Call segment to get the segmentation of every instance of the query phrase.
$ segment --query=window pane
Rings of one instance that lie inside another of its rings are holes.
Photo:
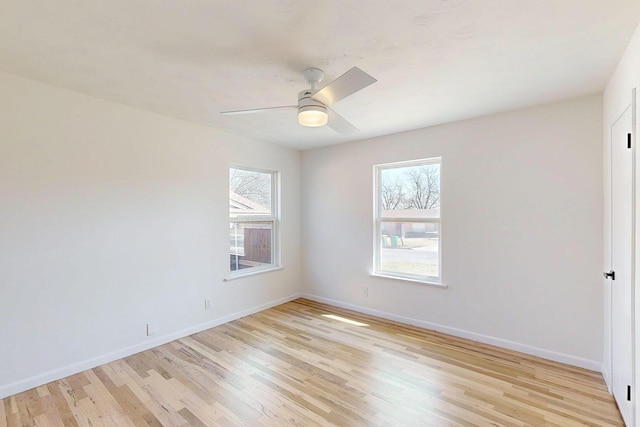
[[[232,272],[241,269],[273,264],[272,244],[273,238],[273,222],[269,221],[262,222],[230,222],[230,268]]]
[[[386,222],[382,221],[381,226],[381,233],[379,245],[380,255],[380,271],[419,276],[439,277],[439,222],[418,222]]]
[[[272,204],[272,173],[268,173],[249,170],[230,168],[229,173],[229,202],[230,216],[234,217],[269,216],[273,215]]]
[[[375,273],[439,283],[441,277],[440,264],[440,200],[441,158],[431,158],[411,161],[377,165],[375,169],[375,196],[377,239],[375,243]]]
[[[380,176],[379,201],[381,212],[383,218],[426,218],[434,219],[440,217],[440,163],[388,168],[380,169]]]

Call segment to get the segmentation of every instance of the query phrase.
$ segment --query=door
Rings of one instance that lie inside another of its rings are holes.
[[[632,380],[633,376],[633,337],[632,332],[633,310],[632,288],[633,236],[633,152],[631,148],[632,120],[632,110],[631,105],[614,124],[611,129],[611,192],[612,196],[611,227],[611,274],[610,278],[611,294],[612,384],[613,394],[627,426],[633,426]]]

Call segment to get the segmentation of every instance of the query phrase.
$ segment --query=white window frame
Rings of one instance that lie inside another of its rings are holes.
[[[414,217],[404,217],[400,218],[386,217],[382,218],[381,185],[381,174],[383,170],[437,164],[439,165],[440,179],[442,176],[442,157],[435,157],[433,158],[428,158],[397,162],[374,165],[373,169],[374,181],[374,198],[374,207],[373,266],[373,276],[397,279],[440,286],[445,286],[442,279],[442,181],[440,181],[440,215],[438,219],[429,219]],[[380,250],[382,247],[382,223],[404,223],[411,222],[413,223],[438,224],[438,276],[427,276],[383,270],[380,265],[381,257]]]
[[[280,261],[280,243],[281,239],[280,234],[280,173],[277,171],[261,169],[234,164],[231,164],[228,169],[227,178],[229,176],[232,169],[269,174],[271,175],[271,215],[256,215],[244,217],[233,217],[229,212],[229,229],[236,223],[270,222],[272,227],[271,246],[272,263],[259,266],[245,268],[232,271],[229,265],[228,276],[225,281],[269,271],[277,270],[281,268]],[[227,187],[229,188],[229,181]]]

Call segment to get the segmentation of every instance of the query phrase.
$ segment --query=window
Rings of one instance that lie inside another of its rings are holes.
[[[231,276],[237,276],[275,268],[279,266],[278,247],[278,223],[277,204],[278,186],[276,172],[236,168],[232,167],[229,171],[230,263]]]
[[[374,167],[375,198],[374,274],[440,284],[441,273],[440,268],[441,241],[440,230],[440,182],[441,158],[433,158],[406,162],[378,165]]]

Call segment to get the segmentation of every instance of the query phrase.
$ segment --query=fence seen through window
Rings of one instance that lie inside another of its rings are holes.
[[[276,189],[276,173],[236,168],[229,168],[229,191],[230,267],[231,275],[238,275],[249,272],[271,268],[277,266],[276,236],[277,226],[276,203],[277,194]]]

